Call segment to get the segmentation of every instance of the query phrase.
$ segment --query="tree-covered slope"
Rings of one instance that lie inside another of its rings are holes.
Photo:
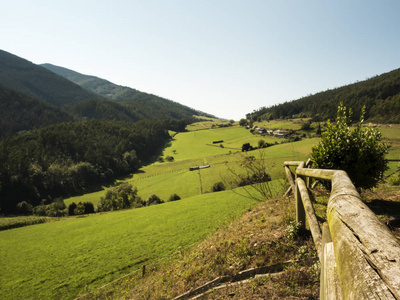
[[[9,88],[0,85],[0,140],[7,135],[11,135],[21,131],[33,129],[64,122],[70,122],[75,121],[73,117],[63,110],[59,108],[46,103],[45,102],[25,95]]]
[[[126,175],[137,170],[142,161],[152,160],[158,155],[165,144],[170,138],[168,130],[178,131],[185,128],[186,122],[179,120],[164,121],[146,120],[134,122],[101,121],[93,120],[92,121],[65,123],[49,126],[4,139],[0,143],[0,213],[10,213],[15,211],[17,203],[25,201],[35,206],[44,201],[50,203],[58,197],[75,194],[84,190],[105,180],[112,180],[119,176]]]
[[[370,121],[384,123],[400,123],[400,68],[390,72],[356,83],[322,92],[293,101],[269,107],[264,107],[246,115],[248,119],[259,120],[257,119],[266,120],[284,118],[290,118],[298,116],[318,117],[321,119],[334,119],[339,103],[343,102],[345,106],[352,108],[354,115],[354,119],[358,119],[360,115],[362,106],[366,106],[365,118]]]
[[[94,93],[84,89],[78,85],[42,67],[10,53],[0,50],[0,84],[32,97],[34,97],[56,106],[71,105],[83,100],[93,98],[103,98]]]
[[[108,81],[104,79],[99,78],[95,76],[85,75],[69,69],[47,63],[39,65],[77,84],[86,89],[115,101],[122,101],[141,92],[131,88],[117,85]]]
[[[89,99],[80,102],[71,107],[66,108],[70,113],[78,118],[82,118],[86,120],[107,120],[126,121],[130,121],[134,122],[136,121],[145,119],[142,115],[129,108],[124,106],[119,103],[109,100],[105,100]]]
[[[61,67],[50,64],[42,64],[43,67],[93,92],[108,98],[108,99],[118,101],[124,106],[130,109],[132,114],[135,114],[138,118],[140,115],[142,119],[165,119],[169,118],[178,119],[184,119],[189,118],[194,115],[201,116],[211,116],[176,102],[154,95],[138,91],[138,90],[114,84],[104,79],[93,76],[86,75]]]

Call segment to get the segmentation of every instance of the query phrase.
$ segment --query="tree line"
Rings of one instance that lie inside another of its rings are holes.
[[[86,191],[102,182],[112,180],[120,176],[129,174],[137,170],[143,162],[155,159],[170,138],[167,130],[183,131],[188,121],[180,120],[146,120],[137,122],[103,121],[88,121],[57,124],[3,139],[0,143],[0,213],[15,213],[18,203],[25,202],[33,206],[44,204],[49,204],[59,197],[69,196]]]
[[[400,123],[400,68],[399,69],[356,83],[322,92],[293,101],[287,102],[269,107],[263,107],[246,115],[248,120],[255,121],[289,118],[304,117],[311,117],[318,121],[330,119],[335,119],[336,110],[341,102],[354,111],[354,116],[357,120],[361,115],[362,108],[365,106],[365,119],[373,122],[384,123]]]

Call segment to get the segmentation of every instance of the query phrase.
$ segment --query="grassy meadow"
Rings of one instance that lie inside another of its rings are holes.
[[[228,181],[228,169],[240,169],[240,163],[244,155],[253,156],[257,159],[264,158],[269,167],[268,172],[273,180],[272,184],[278,193],[282,191],[283,165],[284,160],[305,160],[309,158],[312,146],[318,142],[318,138],[312,138],[290,143],[280,143],[285,140],[267,136],[254,135],[244,128],[236,126],[210,129],[219,121],[210,119],[189,126],[189,132],[176,134],[163,152],[163,157],[174,156],[174,162],[158,162],[142,167],[139,172],[128,178],[119,180],[128,182],[138,189],[138,195],[145,199],[154,193],[165,201],[174,193],[178,194],[182,200],[136,209],[76,217],[66,218],[56,221],[19,228],[0,231],[0,257],[2,270],[0,277],[0,299],[73,299],[80,295],[96,290],[112,281],[140,270],[143,265],[151,266],[183,248],[190,248],[259,202],[242,196],[230,190],[214,193],[210,192],[213,184],[219,181]],[[400,127],[382,126],[381,131],[392,143],[389,158],[400,158]],[[105,188],[100,191],[66,199],[65,204],[90,201],[95,205],[106,192]],[[300,129],[302,121],[275,122],[259,124],[267,128]],[[248,143],[256,147],[260,138],[275,145],[264,149],[251,151],[245,154],[241,152],[241,144]],[[189,167],[209,164],[211,168],[189,171]],[[396,169],[398,163],[390,163],[390,171]],[[223,140],[218,144],[212,143]]]
[[[230,191],[195,196],[179,201],[136,209],[64,219],[59,221],[3,231],[0,232],[0,249],[2,265],[0,299],[72,299],[79,295],[95,289],[115,279],[139,269],[143,264],[150,265],[184,247],[198,242],[224,224],[254,205],[257,201],[244,198]]]
[[[175,193],[184,198],[209,192],[216,182],[229,180],[227,172],[228,168],[235,169],[246,154],[260,159],[261,152],[270,168],[268,172],[274,180],[283,178],[284,174],[282,165],[285,160],[304,160],[308,159],[312,146],[319,140],[315,138],[307,139],[293,143],[286,143],[280,144],[283,140],[275,137],[254,135],[244,128],[235,126],[215,129],[193,131],[177,134],[163,152],[163,156],[174,156],[174,162],[155,163],[144,167],[130,178],[123,179],[138,188],[138,195],[146,200],[151,194],[155,194],[166,201],[171,194]],[[106,188],[100,191],[66,199],[65,204],[89,201],[96,205],[99,200],[106,193]],[[260,138],[269,143],[279,143],[273,146],[260,150],[255,150],[245,154],[241,152],[241,144],[248,143],[256,147]],[[195,166],[208,165],[212,167],[193,171],[189,171],[190,167]],[[211,142],[223,140],[224,148]],[[299,129],[302,124],[295,124]]]

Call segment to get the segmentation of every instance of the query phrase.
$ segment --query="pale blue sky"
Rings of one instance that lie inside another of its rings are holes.
[[[400,0],[333,0],[329,1],[305,0],[263,0],[205,0],[149,0],[145,1],[103,0],[15,0],[3,3],[0,13],[0,49],[7,51],[36,63],[50,63],[72,69],[85,74],[101,77],[115,83],[158,95],[224,118],[237,120],[258,108],[297,99],[303,96],[365,79],[400,67]]]

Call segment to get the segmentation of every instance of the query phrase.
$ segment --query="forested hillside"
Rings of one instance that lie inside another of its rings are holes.
[[[39,65],[77,84],[86,89],[115,101],[123,101],[130,97],[134,96],[142,92],[140,92],[134,89],[114,84],[104,79],[99,78],[95,76],[85,75],[69,69],[47,63]]]
[[[70,122],[75,121],[73,117],[63,110],[48,104],[40,100],[32,98],[6,87],[0,85],[0,140],[7,135],[12,135],[21,131],[33,129],[64,122]]]
[[[102,97],[81,87],[62,77],[57,75],[42,67],[34,64],[24,59],[4,51],[0,50],[0,84],[25,94],[39,99],[56,106],[71,105],[75,104],[80,101],[87,99],[94,98],[100,99]]]
[[[370,79],[345,86],[322,92],[293,101],[269,107],[264,107],[246,115],[247,118],[253,120],[267,120],[283,118],[304,117],[311,117],[323,120],[330,119],[334,119],[337,108],[341,101],[344,105],[353,109],[354,119],[358,119],[360,115],[362,106],[366,105],[366,110],[365,117],[368,121],[380,123],[400,123],[400,69],[399,69],[374,77]]]
[[[192,115],[214,117],[212,116],[181,104],[158,96],[142,92],[135,89],[114,84],[106,80],[94,76],[84,75],[72,70],[50,64],[42,64],[43,67],[93,92],[109,99],[121,102],[120,104],[128,108],[135,117],[142,119],[165,119],[169,118],[176,119],[181,119],[190,118]]]
[[[0,143],[0,213],[9,213],[14,211],[17,204],[23,201],[35,205],[42,203],[49,204],[57,197],[75,194],[106,180],[111,180],[119,176],[128,174],[136,171],[142,162],[153,158],[161,149],[170,138],[168,130],[178,131],[184,129],[186,125],[185,121],[151,121],[147,120],[137,122],[93,121],[66,123],[51,126],[4,139]]]

